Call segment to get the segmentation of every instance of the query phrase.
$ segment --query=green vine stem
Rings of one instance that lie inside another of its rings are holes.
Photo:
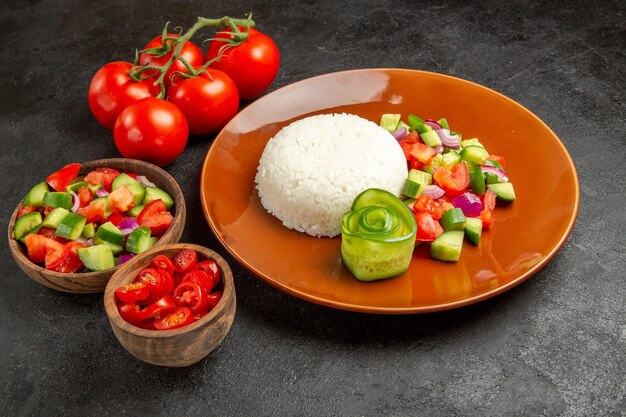
[[[185,43],[189,40],[200,30],[206,27],[212,26],[227,27],[231,29],[233,33],[232,39],[220,39],[233,46],[240,44],[246,40],[248,36],[248,28],[255,26],[255,22],[251,18],[251,14],[245,19],[237,19],[226,16],[218,19],[210,19],[202,17],[198,17],[197,22],[185,33],[177,37],[167,36],[167,23],[164,29],[162,37],[163,48],[159,48],[141,51],[160,57],[168,54],[175,43],[172,54],[168,61],[162,66],[149,65],[138,66],[138,52],[136,52],[135,63],[128,74],[134,81],[139,81],[151,78],[155,76],[154,72],[160,73],[154,83],[160,87],[160,92],[157,98],[165,98],[166,94],[166,90],[164,81],[167,72],[177,58],[186,68],[189,74],[176,72],[184,77],[193,77],[204,71],[214,60],[209,61],[197,70],[192,67],[191,64],[180,55]],[[246,29],[241,31],[238,26],[242,26]],[[146,71],[151,75],[146,76]],[[216,59],[220,59],[219,55]]]

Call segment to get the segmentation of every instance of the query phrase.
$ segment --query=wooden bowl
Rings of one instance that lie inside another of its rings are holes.
[[[96,293],[104,290],[108,281],[118,267],[102,271],[79,273],[62,273],[47,270],[29,260],[25,248],[11,236],[21,203],[16,207],[10,220],[8,231],[9,248],[19,267],[33,280],[47,287],[60,291],[72,293]],[[166,244],[177,242],[183,231],[186,215],[186,207],[183,194],[179,186],[171,175],[157,166],[143,161],[120,158],[112,158],[85,162],[81,164],[80,177],[95,169],[106,167],[115,169],[121,172],[130,172],[145,176],[158,187],[169,193],[175,201],[173,212],[174,219],[172,224],[154,246],[160,247]],[[22,194],[26,195],[29,190],[24,190]]]
[[[214,251],[198,245],[179,243],[152,248],[122,265],[111,278],[104,293],[104,306],[115,336],[127,351],[139,359],[151,364],[172,367],[185,367],[200,361],[218,346],[229,331],[235,316],[236,298],[232,272],[224,259]],[[147,266],[156,255],[163,254],[172,257],[182,249],[191,249],[197,252],[199,260],[214,259],[220,268],[221,278],[218,287],[222,294],[220,301],[209,313],[194,323],[181,328],[163,331],[142,329],[123,320],[119,313],[114,294],[116,289],[133,281],[138,272]]]

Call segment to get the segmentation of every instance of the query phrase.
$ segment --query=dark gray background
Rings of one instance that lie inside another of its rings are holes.
[[[112,60],[132,60],[133,52],[159,33],[166,21],[189,28],[197,17],[241,16],[252,10],[260,30],[273,36],[282,53],[281,70],[271,89],[311,76],[343,69],[374,67],[402,67],[441,72],[483,84],[518,101],[543,119],[563,141],[577,166],[582,199],[578,220],[571,236],[556,257],[534,277],[509,292],[473,306],[436,314],[390,317],[335,311],[293,298],[257,280],[233,262],[238,302],[236,319],[223,344],[206,359],[187,369],[167,369],[146,365],[128,354],[116,340],[106,319],[101,295],[68,295],[49,290],[28,279],[15,264],[4,241],[0,258],[0,415],[193,415],[304,415],[395,416],[418,415],[624,415],[626,326],[625,315],[625,180],[625,3],[621,1],[480,1],[293,1],[133,1],[3,1],[0,7],[0,115],[1,223],[7,226],[10,214],[31,185],[66,163],[119,156],[110,135],[91,115],[85,97],[90,79],[99,67]],[[203,219],[199,198],[199,169],[213,138],[193,138],[180,158],[167,168],[185,190],[189,212],[183,240],[212,247],[232,262]],[[541,182],[541,172],[528,171]]]

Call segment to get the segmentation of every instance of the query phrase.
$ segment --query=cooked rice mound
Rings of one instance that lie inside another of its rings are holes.
[[[281,220],[284,226],[315,236],[334,236],[340,233],[340,223],[342,215],[349,210],[355,197],[367,188],[380,188],[399,195],[407,175],[407,165],[402,149],[392,135],[374,123],[352,114],[324,114],[301,119],[283,128],[268,142],[261,157],[255,180],[262,205],[269,212]]]

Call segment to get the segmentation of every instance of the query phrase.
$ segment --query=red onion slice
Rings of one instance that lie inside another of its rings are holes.
[[[71,209],[72,212],[77,212],[80,207],[80,200],[78,196],[75,192],[70,190],[71,191],[69,191],[73,198],[73,205]]]
[[[436,199],[442,197],[445,193],[445,191],[437,185],[431,184],[432,185],[427,185],[422,193],[428,195],[434,199]]]
[[[452,205],[456,207],[461,209],[466,216],[471,217],[478,217],[482,210],[482,203],[479,197],[474,194],[469,192],[465,192],[459,196],[455,197],[451,202]]]
[[[88,246],[93,246],[93,238],[90,238],[84,243]]]
[[[148,180],[145,176],[139,175],[136,179],[145,186],[156,187],[156,185]]]
[[[405,137],[407,134],[408,133],[406,127],[403,126],[399,128],[394,132],[392,134],[396,140],[399,140]]]
[[[460,149],[460,138],[456,135],[451,135],[449,129],[440,129],[436,131],[444,146],[453,149]]]
[[[425,121],[424,119],[424,124],[428,125],[429,126],[435,130],[439,130],[443,128],[442,127],[439,123],[434,120],[430,119],[426,119]]]
[[[432,148],[439,154],[442,154],[444,150],[444,146],[442,145]]]
[[[498,182],[501,183],[507,182],[510,180],[509,179],[504,172],[500,169],[496,167],[488,166],[482,166],[481,169],[483,173],[490,173],[497,176],[498,178]]]
[[[126,229],[135,230],[138,226],[139,228],[139,224],[136,218],[132,217],[126,217],[119,223],[117,227],[121,230]]]
[[[129,253],[119,255],[117,265],[120,265],[128,261],[134,257],[136,255]]]
[[[109,192],[104,189],[105,188],[101,188],[96,191],[96,195],[99,197],[101,197],[109,195]]]

